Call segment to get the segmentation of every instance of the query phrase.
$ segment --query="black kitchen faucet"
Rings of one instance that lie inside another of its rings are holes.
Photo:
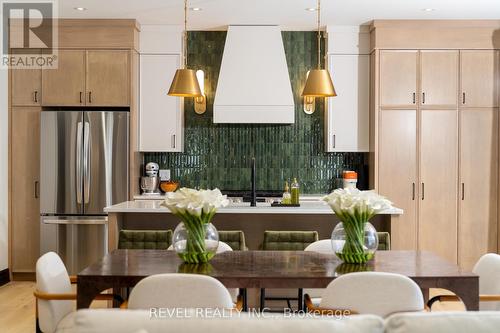
[[[251,201],[250,206],[255,207],[256,205],[257,200],[256,187],[256,164],[255,157],[253,157],[251,161]]]

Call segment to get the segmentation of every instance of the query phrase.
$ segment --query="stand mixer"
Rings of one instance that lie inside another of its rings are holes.
[[[145,168],[145,172],[146,176],[141,177],[141,181],[140,185],[144,195],[156,195],[160,194],[159,187],[160,183],[160,179],[158,175],[159,171],[159,164],[152,162],[146,164]]]

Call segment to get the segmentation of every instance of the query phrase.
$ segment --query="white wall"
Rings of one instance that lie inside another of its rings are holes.
[[[0,69],[0,270],[8,268],[8,189],[8,71],[4,69]]]
[[[369,26],[363,25],[365,26],[327,26],[327,32],[328,36],[327,43],[327,54],[333,54],[370,55],[370,35]]]

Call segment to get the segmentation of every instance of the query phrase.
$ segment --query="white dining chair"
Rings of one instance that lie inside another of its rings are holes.
[[[324,240],[319,240],[308,245],[304,250],[305,251],[309,251],[323,253],[333,253],[332,243],[331,239],[322,239]]]
[[[231,247],[228,244],[221,241],[219,241],[218,247],[216,253],[221,253],[229,251],[233,251]],[[170,251],[173,250],[174,250],[173,245],[171,245],[166,249]]]
[[[489,253],[482,256],[475,265],[472,270],[473,273],[479,276],[479,297],[480,303],[479,307],[481,311],[500,311],[500,255],[495,253]],[[427,304],[430,309],[435,302],[449,302],[460,301],[459,297],[455,295],[439,295],[430,299]]]
[[[324,313],[324,311],[341,310],[349,310],[353,313],[358,314],[372,314],[384,317],[397,312],[415,312],[424,310],[424,299],[420,288],[414,281],[407,277],[399,274],[376,272],[358,272],[345,274],[333,280],[323,292],[321,301],[318,308],[310,302],[310,297],[306,295],[306,305],[309,311]]]
[[[76,282],[76,277],[70,277],[62,260],[55,252],[48,252],[38,259],[36,265],[36,288],[34,295],[36,298],[37,324],[42,332],[51,333],[55,331],[58,324],[74,309],[74,305],[77,295],[72,289],[71,284]],[[114,299],[122,301],[119,297],[110,294],[100,294],[94,299],[110,301]]]
[[[70,278],[62,261],[58,255],[52,251],[41,256],[36,263],[36,289],[35,296],[37,296],[37,310],[39,326],[42,332],[49,333],[54,332],[59,322],[68,314],[73,311],[73,302],[71,301],[76,299],[74,292],[72,291]],[[50,294],[59,296],[58,299],[51,300],[39,297],[42,293],[47,295]]]
[[[221,241],[219,241],[218,247],[216,253],[216,254],[231,251],[233,251],[231,247],[226,243]],[[229,290],[228,288],[229,293],[230,293],[234,303],[237,303],[238,301],[238,297],[239,293],[238,289],[234,288],[230,288]],[[173,245],[170,245],[167,250],[173,250]]]
[[[229,309],[234,307],[233,301],[229,292],[223,284],[214,278],[205,275],[197,274],[174,273],[168,274],[160,274],[147,277],[142,280],[133,288],[128,301],[128,309],[172,308],[183,308],[181,309],[196,308]]]

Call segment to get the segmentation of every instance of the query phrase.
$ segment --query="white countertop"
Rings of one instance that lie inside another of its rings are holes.
[[[148,194],[134,195],[133,199],[136,200],[164,200],[166,194],[162,194],[158,193],[159,194]],[[321,200],[322,197],[326,195],[327,194],[301,194],[299,198],[300,198],[301,203],[303,201],[317,201]],[[282,199],[278,197],[274,199]]]
[[[221,208],[216,212],[219,214],[333,214],[333,212],[329,206],[326,203],[319,201],[313,202],[302,202],[300,207],[271,207],[269,203],[257,203],[257,207],[250,207],[250,203],[231,203],[229,206]],[[170,213],[169,209],[161,206],[162,200],[136,200],[134,201],[129,201],[107,207],[103,210],[107,213]],[[403,210],[398,208],[393,208],[383,212],[384,215],[399,215],[403,214]]]

